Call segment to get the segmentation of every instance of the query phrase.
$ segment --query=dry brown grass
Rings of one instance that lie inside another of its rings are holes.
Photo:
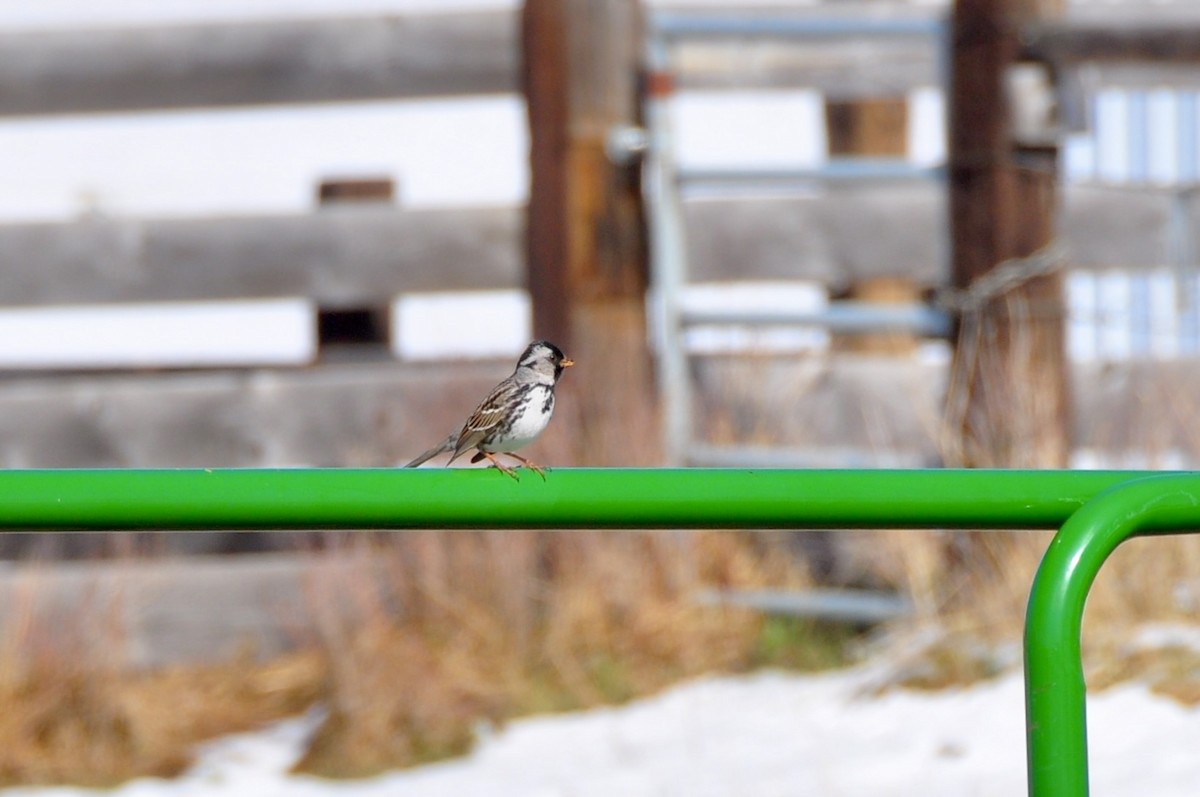
[[[745,670],[757,661],[763,619],[752,612],[699,606],[692,596],[702,586],[755,587],[794,584],[803,578],[798,567],[774,548],[750,536],[731,533],[569,533],[498,532],[399,534],[385,549],[390,563],[386,594],[361,579],[352,584],[326,583],[314,586],[317,603],[322,592],[360,591],[361,617],[330,616],[322,624],[322,646],[330,660],[329,717],[298,768],[327,776],[361,775],[458,753],[469,747],[479,722],[497,723],[513,716],[619,702],[651,693],[685,677],[708,672]]]
[[[1018,665],[1026,606],[1037,566],[1053,535],[1049,532],[999,532],[990,546],[968,546],[965,550],[977,558],[946,568],[952,535],[919,532],[880,535],[879,546],[904,558],[902,587],[913,597],[917,618],[894,631],[897,638],[921,638],[919,649],[898,662],[894,683],[919,688],[938,688],[963,685],[994,676]],[[1159,651],[1130,647],[1130,640],[1141,625],[1162,622],[1195,623],[1195,607],[1179,599],[1178,586],[1195,582],[1200,571],[1200,538],[1191,536],[1134,539],[1121,546],[1106,563],[1089,594],[1082,635],[1085,668],[1090,685],[1099,688],[1141,676],[1158,691],[1182,697],[1195,688],[1174,664],[1186,658],[1181,651],[1161,650],[1164,663],[1154,664]],[[1170,679],[1180,683],[1176,688],[1165,685]]]
[[[1191,647],[1179,645],[1147,649],[1124,650],[1122,654],[1108,657],[1098,666],[1092,668],[1088,678],[1089,688],[1101,690],[1132,680],[1136,680],[1148,684],[1153,692],[1190,706],[1200,703],[1200,652]]]
[[[100,787],[112,785],[135,775],[169,776],[180,772],[189,762],[193,746],[216,735],[255,728],[268,721],[295,715],[311,704],[321,693],[323,662],[314,654],[298,654],[265,664],[239,660],[222,666],[177,668],[155,673],[134,673],[90,667],[83,659],[44,660],[18,674],[8,674],[0,687],[0,699],[6,710],[0,713],[0,785],[74,783]]]
[[[251,651],[226,665],[132,672],[120,661],[120,597],[98,602],[68,621],[50,623],[33,611],[10,627],[10,638],[0,651],[0,785],[63,782],[105,786],[138,775],[170,776],[184,769],[197,742],[324,706],[327,717],[312,739],[297,769],[330,777],[360,776],[462,753],[471,745],[480,723],[496,724],[514,716],[621,702],[700,673],[738,671],[763,663],[829,661],[830,653],[797,655],[793,649],[811,644],[807,628],[772,629],[771,644],[763,644],[764,619],[744,610],[699,606],[693,595],[702,587],[794,586],[804,581],[802,570],[770,537],[732,533],[633,533],[433,532],[375,536],[360,568],[316,567],[307,591],[319,636],[308,650],[270,662],[258,661]]]

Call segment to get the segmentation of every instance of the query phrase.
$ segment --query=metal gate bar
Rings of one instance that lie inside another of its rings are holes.
[[[1072,515],[1050,545],[1039,568],[1030,594],[1025,627],[1025,669],[1029,795],[1036,797],[1085,797],[1089,791],[1086,735],[1085,686],[1081,657],[1081,626],[1087,594],[1103,563],[1121,542],[1138,535],[1200,531],[1200,476],[1172,474],[1155,476],[1119,484],[1101,493]]]
[[[543,479],[523,471],[519,483],[486,469],[313,469],[105,470],[0,470],[0,528],[30,530],[425,528],[663,529],[668,528],[935,528],[1054,529],[1101,491],[1148,473],[1123,471],[920,470],[558,469]]]
[[[0,470],[0,529],[30,531],[167,529],[505,529],[876,528],[1060,529],[1046,553],[1030,594],[1025,638],[1028,783],[1033,797],[1083,797],[1088,791],[1085,698],[1079,637],[1086,595],[1106,557],[1128,536],[1200,530],[1200,475],[1134,471],[618,469],[553,470],[544,480],[526,471],[518,483],[489,470]]]

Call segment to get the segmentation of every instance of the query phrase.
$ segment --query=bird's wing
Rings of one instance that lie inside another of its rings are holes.
[[[486,438],[491,430],[503,421],[510,409],[517,393],[521,387],[517,382],[507,380],[498,385],[478,406],[464,425],[454,445],[454,452],[451,461],[466,451],[476,446]]]

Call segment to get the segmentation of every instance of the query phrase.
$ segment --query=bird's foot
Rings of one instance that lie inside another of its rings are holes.
[[[529,459],[517,454],[508,451],[508,455],[518,460],[523,463],[525,467],[536,472],[545,482],[546,478],[546,473],[544,469]]]
[[[495,455],[487,452],[479,452],[486,458],[501,472],[519,482],[520,478],[515,469],[505,465],[497,459]]]

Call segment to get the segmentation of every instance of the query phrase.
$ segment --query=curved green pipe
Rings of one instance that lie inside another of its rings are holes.
[[[1132,536],[1153,533],[1168,533],[1200,528],[1200,475],[1157,475],[1114,486],[1089,501],[1065,523],[1048,548],[1035,577],[1027,609],[1024,641],[1028,780],[1030,797],[1082,797],[1088,793],[1088,775],[1084,679],[1081,657],[1081,628],[1086,596],[1102,565],[1119,544]]]
[[[518,483],[490,470],[301,469],[289,470],[0,470],[0,530],[258,529],[555,528],[1061,528],[1043,560],[1031,595],[1026,626],[1026,679],[1030,793],[1058,797],[1087,794],[1087,774],[1084,699],[1079,633],[1086,594],[1103,561],[1121,541],[1134,534],[1175,531],[1200,524],[1200,476],[1123,472],[937,470],[903,471],[555,469],[543,480],[526,471]]]

